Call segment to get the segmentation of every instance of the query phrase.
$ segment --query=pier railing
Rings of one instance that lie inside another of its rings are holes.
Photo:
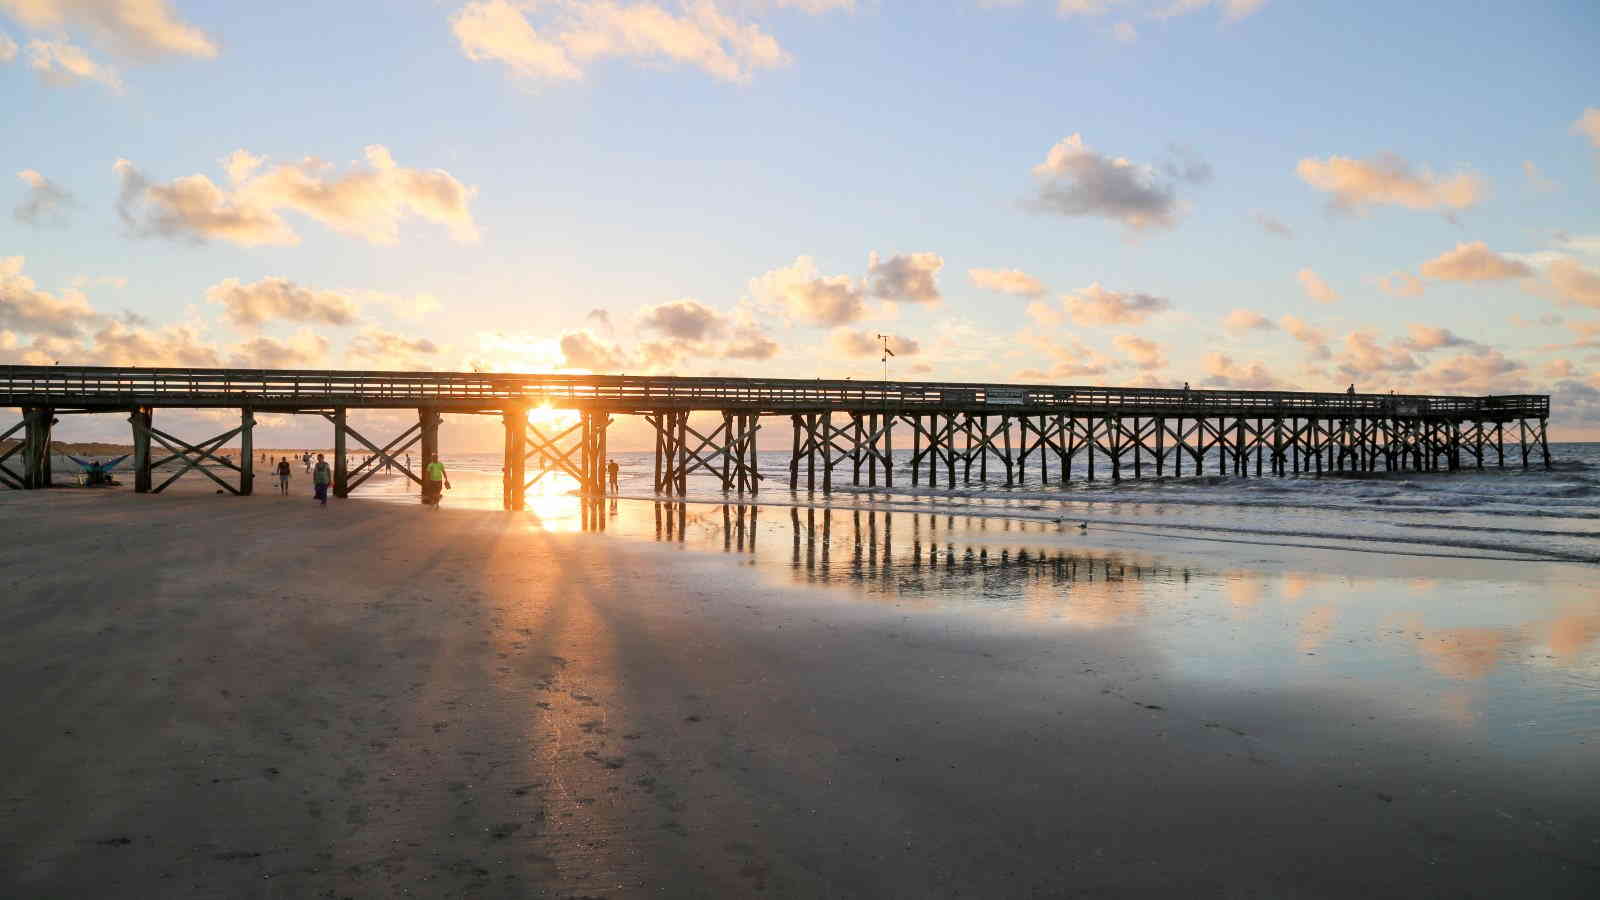
[[[964,411],[1080,410],[1107,413],[1260,414],[1290,416],[1477,416],[1491,418],[1547,418],[1549,403],[1545,395],[1456,396],[1232,390],[1200,390],[973,383],[492,373],[32,366],[0,366],[0,406],[81,406],[85,408],[143,405],[180,407],[251,406],[261,409],[336,406],[355,408],[405,408],[427,403],[445,409],[485,409],[520,403],[596,409],[694,409]]]

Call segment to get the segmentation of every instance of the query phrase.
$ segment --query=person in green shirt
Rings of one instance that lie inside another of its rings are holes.
[[[433,506],[437,509],[441,499],[443,490],[451,487],[445,467],[437,458],[424,465],[423,496],[423,502]]]
[[[313,480],[316,499],[325,507],[327,503],[328,492],[332,479],[332,469],[325,460],[324,455],[319,453],[317,457],[317,462],[313,471]]]

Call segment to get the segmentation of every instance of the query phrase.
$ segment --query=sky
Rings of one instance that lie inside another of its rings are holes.
[[[1552,393],[1555,439],[1600,439],[1600,25],[1591,2],[1388,3],[1269,0],[504,0],[245,4],[191,0],[0,0],[0,105],[7,123],[0,176],[0,363],[534,371],[879,379],[886,335],[891,379],[1458,393]]]

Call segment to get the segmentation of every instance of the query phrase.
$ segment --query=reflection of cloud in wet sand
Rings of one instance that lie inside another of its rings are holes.
[[[1264,587],[1261,574],[1256,572],[1236,570],[1224,574],[1226,595],[1231,607],[1238,613],[1253,611],[1262,600]]]
[[[1337,607],[1328,602],[1308,610],[1300,624],[1300,636],[1298,647],[1302,652],[1314,651],[1322,644],[1331,630],[1337,615]]]
[[[1291,603],[1299,600],[1304,596],[1308,588],[1318,580],[1316,576],[1307,573],[1291,572],[1283,576],[1281,584],[1281,595],[1284,601]]]
[[[1047,609],[1058,613],[1062,620],[1078,625],[1093,627],[1104,627],[1119,624],[1145,616],[1146,610],[1144,585],[1141,581],[1112,578],[1097,580],[1078,580],[1065,587],[1044,582],[1031,583],[1025,590],[1025,601],[1029,607],[1042,613]]]
[[[1600,637],[1600,613],[1578,613],[1559,617],[1550,623],[1548,639],[1552,654],[1560,661],[1569,663],[1575,661],[1581,656],[1591,643]]]
[[[1458,628],[1429,632],[1420,643],[1421,651],[1441,674],[1458,679],[1475,680],[1483,677],[1495,668],[1506,643],[1506,633],[1499,629],[1489,628]]]

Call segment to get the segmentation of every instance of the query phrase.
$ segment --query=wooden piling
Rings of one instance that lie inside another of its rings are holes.
[[[150,451],[151,439],[150,431],[153,415],[153,408],[146,406],[136,406],[130,411],[129,421],[132,427],[134,488],[136,493],[150,493],[152,486],[152,477]]]
[[[348,485],[347,412],[346,407],[336,407],[333,412],[334,438],[333,482],[332,487],[333,496],[340,498],[347,498],[349,490]]]
[[[240,472],[239,495],[244,496],[251,496],[253,492],[254,468],[253,429],[255,422],[252,408],[246,406],[241,409],[240,446]]]
[[[52,473],[50,449],[52,428],[56,421],[53,409],[48,407],[26,407],[22,409],[25,428],[23,443],[23,464],[22,481],[24,489],[45,489],[52,485]]]
[[[435,408],[430,406],[418,407],[421,440],[422,498],[425,503],[435,502],[442,487],[442,483],[429,479],[427,475],[428,464],[438,461],[438,430],[441,417]]]
[[[525,486],[526,482],[527,406],[519,403],[506,406],[502,412],[504,431],[503,484],[502,497],[504,510],[523,511],[526,506]]]

